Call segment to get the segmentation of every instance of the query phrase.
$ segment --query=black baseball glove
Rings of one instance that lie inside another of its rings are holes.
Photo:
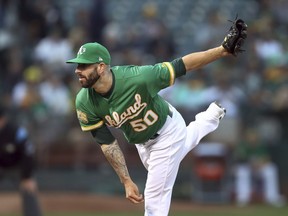
[[[246,23],[241,19],[237,19],[237,16],[236,19],[233,21],[229,21],[233,23],[224,39],[224,40],[222,43],[222,45],[226,50],[227,51],[235,56],[239,55],[237,54],[244,51],[242,48],[243,45],[245,40],[247,37],[247,29],[248,27]]]

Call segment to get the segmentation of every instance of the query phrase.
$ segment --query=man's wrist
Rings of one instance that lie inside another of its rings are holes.
[[[130,177],[130,176],[125,176],[125,178],[121,178],[121,183],[124,185],[128,184],[133,181],[132,180]]]
[[[226,56],[230,55],[230,53],[222,46],[224,45],[220,45],[219,48],[220,52],[223,57]]]

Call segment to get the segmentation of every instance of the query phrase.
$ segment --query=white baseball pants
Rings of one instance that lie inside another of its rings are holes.
[[[185,121],[177,110],[170,105],[170,108],[173,113],[172,117],[168,116],[165,124],[158,132],[160,135],[155,139],[142,144],[136,144],[137,149],[141,160],[148,172],[147,177],[144,194],[145,200],[145,216],[167,216],[169,212],[173,188],[177,175],[180,163],[187,153],[195,147],[203,137],[217,128],[219,123],[219,118],[223,113],[224,111],[214,103],[211,103],[207,110],[196,115],[195,120],[186,127]]]

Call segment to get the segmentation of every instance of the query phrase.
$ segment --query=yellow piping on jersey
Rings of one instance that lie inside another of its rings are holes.
[[[169,83],[170,86],[174,84],[175,80],[175,72],[173,67],[170,62],[163,62],[168,68],[168,69],[170,73],[170,85]]]
[[[104,121],[101,121],[97,123],[97,124],[89,126],[81,126],[82,131],[88,131],[99,128],[100,127],[103,125]]]

